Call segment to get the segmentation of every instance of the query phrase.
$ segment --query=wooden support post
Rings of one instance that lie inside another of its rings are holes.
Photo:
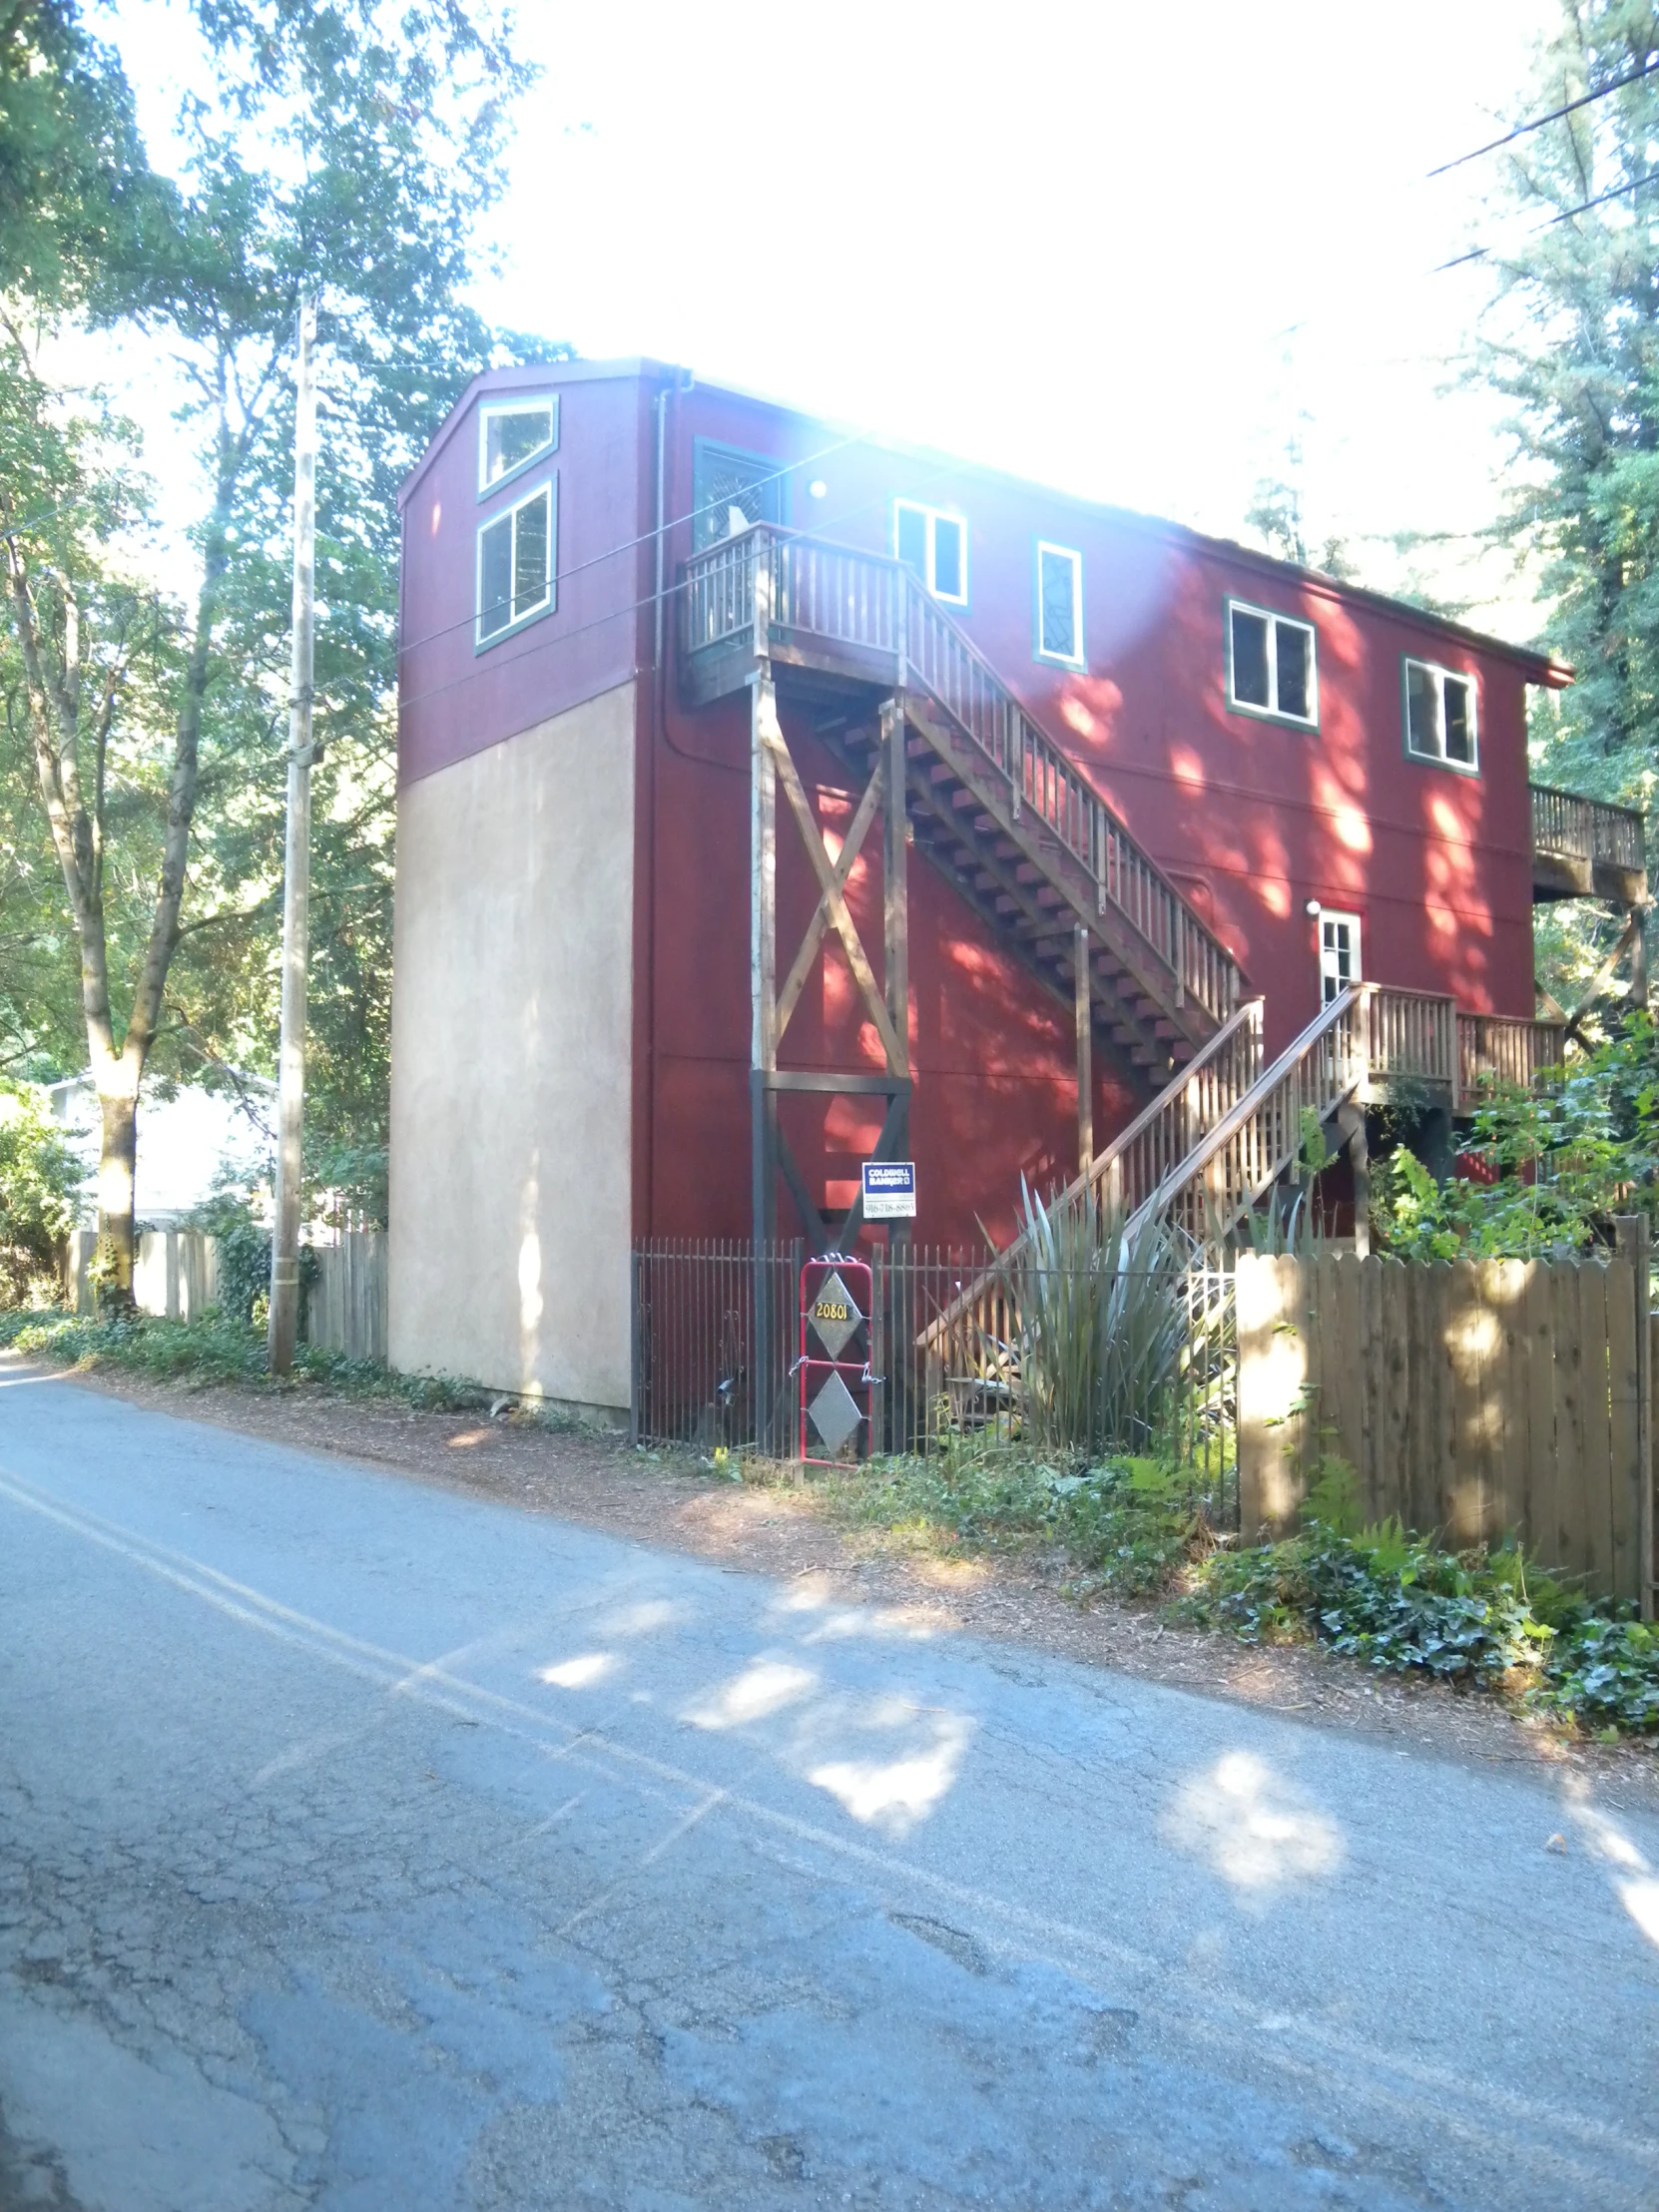
[[[757,1448],[769,1455],[776,1447],[773,1431],[773,1371],[776,1364],[768,1256],[776,1235],[777,1099],[769,1081],[777,1066],[776,920],[777,916],[776,768],[770,737],[777,724],[776,694],[769,660],[761,660],[752,679],[752,868],[751,969],[752,1234],[755,1258],[752,1319],[752,1347]]]
[[[1635,1304],[1637,1398],[1636,1406],[1638,1505],[1637,1520],[1639,1609],[1643,1621],[1654,1620],[1659,1589],[1659,1560],[1655,1553],[1654,1378],[1649,1288],[1651,1259],[1649,1224],[1646,1215],[1616,1218],[1615,1229],[1618,1251],[1631,1261]],[[1615,1482],[1621,1470],[1614,1468]]]
[[[1370,1187],[1368,1138],[1365,1112],[1360,1106],[1344,1106],[1338,1113],[1338,1130],[1346,1145],[1353,1175],[1356,1253],[1363,1259],[1370,1256],[1369,1221]]]
[[[1629,1000],[1633,1008],[1646,1010],[1649,1003],[1649,993],[1645,931],[1645,907],[1634,907],[1631,911],[1631,978]]]
[[[1079,1172],[1086,1180],[1093,1165],[1094,1151],[1092,1079],[1092,1016],[1090,982],[1090,941],[1087,929],[1079,924],[1074,927],[1073,954]]]
[[[897,1051],[888,1050],[888,1073],[895,1076],[909,1075],[908,1026],[906,797],[906,729],[902,694],[883,704],[881,711],[884,828],[883,878],[884,996]]]
[[[777,813],[776,758],[770,741],[778,725],[776,693],[769,662],[762,662],[752,682],[752,911],[751,918],[752,1076],[769,1077],[777,1070]],[[761,1103],[773,1096],[764,1081],[756,1084],[753,1232],[757,1244],[770,1239],[775,1232],[775,1149],[767,1140]]]

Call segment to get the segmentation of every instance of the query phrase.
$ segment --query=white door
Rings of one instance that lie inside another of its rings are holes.
[[[1322,1004],[1329,1004],[1347,987],[1361,979],[1361,924],[1359,916],[1325,908],[1319,920],[1322,991]]]

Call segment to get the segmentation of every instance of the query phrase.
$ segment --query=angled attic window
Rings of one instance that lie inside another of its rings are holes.
[[[1316,633],[1309,623],[1231,600],[1228,604],[1228,704],[1235,710],[1311,728],[1318,726],[1318,699]]]
[[[556,606],[555,551],[557,532],[557,478],[544,483],[480,529],[478,535],[475,644],[482,648],[519,624]]]
[[[756,455],[701,439],[695,445],[693,505],[693,550],[700,551],[755,524],[783,522],[782,492],[784,464],[774,457]]]
[[[481,497],[514,476],[540,456],[556,448],[558,432],[558,395],[541,396],[482,404],[479,411],[479,493]]]
[[[1407,658],[1403,670],[1406,749],[1410,757],[1470,773],[1478,773],[1474,683],[1469,676]]]

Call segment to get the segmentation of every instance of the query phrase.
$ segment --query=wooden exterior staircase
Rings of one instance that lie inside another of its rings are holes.
[[[1450,998],[1361,982],[1337,995],[1269,1067],[1262,1068],[1262,1000],[1249,1000],[1201,1054],[1114,1140],[1064,1194],[1074,1202],[1086,1198],[1128,1217],[1126,1243],[1132,1252],[1141,1234],[1159,1219],[1174,1222],[1215,1263],[1227,1238],[1299,1158],[1309,1111],[1324,1125],[1346,1107],[1382,1103],[1402,1080],[1455,1111],[1472,1104],[1482,1084],[1494,1079],[1530,1084],[1565,1055],[1564,1024],[1462,1013]],[[986,1343],[1006,1349],[1017,1337],[1012,1280],[1028,1241],[1022,1235],[952,1301],[918,1338],[918,1347],[952,1374],[981,1365]]]
[[[1078,994],[1077,961],[1086,947],[1091,1018],[1116,1055],[1156,1088],[1233,1022],[1243,996],[1243,974],[1230,952],[926,589],[897,561],[757,525],[693,558],[684,572],[681,686],[688,704],[699,705],[742,689],[762,662],[814,708],[819,736],[861,767],[874,764],[880,744],[876,705],[890,696],[900,702],[907,727],[905,808],[916,845],[1057,994],[1071,1002]]]

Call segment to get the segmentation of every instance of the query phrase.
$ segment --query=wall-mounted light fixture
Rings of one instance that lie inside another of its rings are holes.
[[[1322,903],[1319,899],[1309,899],[1306,904],[1306,911],[1309,916],[1317,917],[1323,912]]]
[[[827,496],[828,488],[827,483],[822,479],[814,479],[809,486],[810,497],[821,500]]]

